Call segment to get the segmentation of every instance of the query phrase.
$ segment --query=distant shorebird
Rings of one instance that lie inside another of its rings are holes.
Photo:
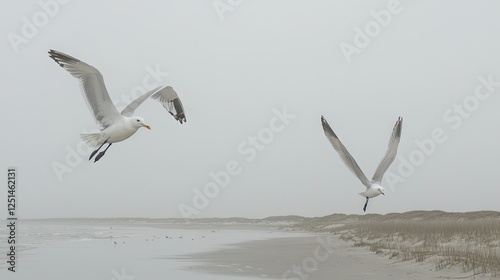
[[[162,103],[163,105],[173,117],[181,123],[186,122],[185,113],[181,101],[171,86],[161,86],[146,93],[132,101],[120,114],[112,102],[106,89],[102,75],[96,68],[80,60],[59,51],[49,50],[49,55],[53,60],[66,70],[74,77],[79,79],[82,92],[91,112],[99,126],[100,132],[88,134],[81,134],[81,137],[90,147],[99,147],[90,154],[89,161],[101,149],[104,144],[109,144],[104,151],[100,152],[95,158],[94,162],[98,161],[105,153],[113,143],[122,141],[130,137],[141,127],[151,129],[149,125],[145,124],[143,118],[134,116],[134,112],[141,103],[150,97]]]
[[[331,128],[325,118],[321,115],[321,119],[324,132],[326,136],[343,161],[347,166],[360,180],[366,187],[366,191],[359,193],[359,194],[367,198],[363,208],[365,213],[369,198],[373,198],[381,194],[384,195],[384,188],[380,185],[384,174],[396,157],[398,145],[400,141],[402,128],[402,117],[399,117],[394,126],[389,142],[387,150],[382,160],[376,170],[371,181],[366,177],[356,162]]]

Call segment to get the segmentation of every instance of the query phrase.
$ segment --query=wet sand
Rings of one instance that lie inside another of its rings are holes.
[[[195,226],[196,229],[169,225],[165,227],[154,224],[147,224],[121,227],[114,225],[114,227],[81,223],[74,225],[55,224],[23,226],[23,245],[19,244],[16,254],[16,272],[7,271],[5,252],[0,257],[0,280],[60,279],[83,280],[95,279],[116,280],[152,280],[161,279],[190,280],[194,279],[213,280],[255,280],[255,277],[238,277],[194,271],[190,266],[199,264],[199,262],[183,257],[190,254],[219,250],[234,244],[252,240],[264,240],[287,236],[302,236],[306,234],[283,232],[259,228],[236,228],[216,226]]]
[[[288,237],[257,241],[253,241],[237,244],[230,248],[217,251],[192,254],[186,257],[192,260],[200,260],[204,264],[191,266],[194,271],[224,275],[279,279],[306,279],[310,280],[321,279],[333,279],[337,280],[350,279],[376,280],[395,279],[472,279],[471,273],[461,273],[459,268],[445,269],[436,271],[432,263],[416,263],[412,261],[404,262],[375,254],[366,248],[354,247],[349,243],[342,241],[338,237],[330,235],[316,235],[309,237]],[[477,277],[473,279],[489,279]]]
[[[5,257],[0,266],[0,279],[26,280],[31,279],[68,279],[77,280],[100,279],[125,280],[136,279],[189,279],[218,280],[229,279],[233,280],[280,279],[336,279],[366,279],[375,280],[390,279],[490,279],[482,277],[472,278],[470,273],[460,273],[459,267],[434,271],[434,265],[430,262],[425,263],[405,262],[376,254],[363,247],[352,247],[352,243],[344,242],[334,235],[298,232],[279,231],[274,228],[226,226],[203,225],[188,228],[181,226],[160,226],[153,223],[130,226],[107,226],[84,223],[73,224],[63,223],[25,225],[21,240],[26,243],[17,252],[17,273],[7,271]]]

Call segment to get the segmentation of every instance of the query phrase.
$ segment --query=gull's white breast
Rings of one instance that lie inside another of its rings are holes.
[[[369,188],[363,192],[364,197],[373,198],[380,195],[381,194],[377,187],[382,187],[379,184],[373,183],[370,188]]]
[[[139,127],[136,127],[131,124],[124,119],[122,122],[116,123],[110,126],[103,131],[103,134],[104,132],[106,138],[109,138],[108,143],[114,143],[122,141],[127,139],[131,136],[137,131]]]

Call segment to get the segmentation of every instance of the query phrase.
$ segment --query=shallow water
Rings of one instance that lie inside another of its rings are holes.
[[[193,267],[201,263],[197,260],[186,257],[190,254],[205,252],[227,248],[232,244],[252,240],[262,240],[279,237],[290,234],[266,229],[230,229],[225,227],[205,225],[203,229],[181,225],[175,225],[135,223],[129,224],[119,221],[106,224],[101,221],[44,220],[46,221],[21,221],[17,227],[16,268],[15,274],[7,270],[6,254],[7,246],[6,240],[7,232],[4,228],[0,233],[1,249],[0,279],[110,279],[114,280],[143,279],[220,279],[257,279],[250,277],[223,276],[194,271]]]

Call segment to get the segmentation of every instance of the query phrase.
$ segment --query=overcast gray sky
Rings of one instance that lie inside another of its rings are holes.
[[[5,171],[10,165],[18,168],[18,215],[23,218],[78,217],[263,217],[274,215],[324,216],[334,213],[362,213],[364,199],[356,194],[365,188],[344,165],[323,134],[319,116],[324,115],[368,177],[372,175],[385,151],[392,128],[399,115],[405,119],[398,157],[383,178],[386,195],[370,200],[368,213],[382,213],[436,209],[448,211],[500,210],[498,202],[500,73],[500,3],[496,1],[287,1],[229,1],[69,1],[43,0],[39,1],[4,1],[1,5],[0,50],[3,55],[0,71],[2,82],[1,166]],[[140,130],[128,140],[113,145],[98,163],[86,161],[90,151],[80,144],[79,133],[97,128],[83,100],[77,81],[47,56],[49,48],[65,52],[98,68],[104,77],[109,94],[120,111],[133,96],[154,85],[171,85],[178,93],[186,109],[187,123],[180,125],[156,101],[148,100],[135,112],[153,128]],[[0,201],[0,217],[6,217],[6,190],[4,186]],[[230,179],[226,187],[214,178],[211,172]]]

